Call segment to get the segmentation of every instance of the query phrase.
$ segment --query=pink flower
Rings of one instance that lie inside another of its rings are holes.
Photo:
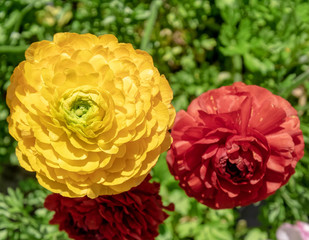
[[[276,236],[278,240],[309,240],[309,224],[304,222],[299,221],[294,225],[287,223],[282,224],[278,229],[276,233]]]

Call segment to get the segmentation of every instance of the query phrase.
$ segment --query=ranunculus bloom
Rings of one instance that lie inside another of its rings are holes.
[[[276,233],[276,236],[278,240],[308,240],[309,238],[309,224],[304,222],[299,221],[294,225],[287,223],[282,224],[278,229]]]
[[[47,197],[44,204],[46,208],[55,212],[53,219],[49,222],[52,224],[59,224],[61,230],[66,231],[71,238],[78,240],[151,240],[158,235],[158,227],[168,216],[162,209],[173,210],[173,205],[166,207],[163,206],[159,193],[160,183],[148,183],[150,177],[147,177],[143,183],[127,192],[116,195],[102,196],[92,199],[87,197],[79,198],[70,198],[64,197],[58,194],[52,194]]]
[[[57,33],[52,41],[43,41],[32,44],[26,52],[26,58],[14,71],[7,93],[7,103],[10,109],[10,115],[8,119],[10,133],[18,142],[16,153],[22,167],[29,171],[35,171],[39,183],[51,191],[69,197],[81,197],[86,195],[92,198],[102,195],[120,193],[140,184],[155,164],[160,154],[169,148],[171,141],[168,131],[173,123],[175,112],[171,104],[172,91],[166,79],[154,66],[151,56],[140,50],[134,50],[131,44],[119,43],[114,35],[104,35],[99,37],[89,34]]]
[[[300,123],[296,111],[287,101],[263,88],[239,83],[235,84],[206,92],[193,101],[189,106],[187,112],[181,111],[177,113],[175,123],[172,130],[173,144],[167,155],[167,160],[171,173],[180,181],[180,185],[190,197],[194,197],[202,203],[213,208],[231,208],[237,206],[243,206],[266,198],[287,182],[293,173],[297,162],[303,155],[304,143],[302,133],[299,127]]]

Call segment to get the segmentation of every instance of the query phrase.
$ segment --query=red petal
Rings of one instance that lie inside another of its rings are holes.
[[[223,191],[231,198],[237,197],[239,195],[240,191],[240,188],[242,187],[233,184],[229,182],[222,178],[218,178],[218,183]]]
[[[281,123],[285,122],[286,115],[285,111],[282,109],[277,107],[269,101],[265,101],[263,105],[261,105],[259,109],[253,108],[252,116],[249,122],[249,127],[251,127],[257,130],[261,133],[265,135],[266,135],[275,129],[279,127]]]
[[[203,184],[200,178],[194,174],[193,174],[189,177],[188,182],[188,184],[192,190],[196,192],[201,192],[199,191],[203,190]]]
[[[176,115],[175,121],[173,127],[172,136],[175,137],[174,134],[178,133],[176,132],[181,132],[181,133],[188,127],[192,127],[196,125],[196,120],[186,112],[182,110],[180,110]]]
[[[290,164],[291,164],[291,161],[288,161],[280,156],[271,155],[267,163],[267,168],[268,168],[272,170],[277,172],[284,173],[285,171],[285,167]]]
[[[291,153],[294,149],[294,143],[291,136],[288,134],[284,132],[278,133],[271,134],[266,136],[266,138],[270,147],[272,151],[280,151],[278,152],[285,151],[291,151]]]
[[[49,210],[54,211],[58,209],[60,202],[60,200],[58,194],[51,194],[47,196],[44,203],[44,207],[48,209]]]
[[[246,97],[246,98],[242,103],[240,107],[241,111],[240,112],[240,123],[239,121],[240,129],[240,134],[242,135],[246,135],[247,131],[248,124],[251,114],[252,102],[252,98],[250,97]]]
[[[102,222],[102,218],[99,213],[95,212],[91,212],[86,215],[85,223],[89,230],[97,230],[99,229]]]

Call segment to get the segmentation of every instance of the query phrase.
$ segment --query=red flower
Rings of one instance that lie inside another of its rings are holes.
[[[264,88],[246,85],[242,83],[235,84],[206,92],[192,102],[189,106],[187,112],[181,111],[177,113],[176,120],[172,131],[173,143],[167,155],[167,161],[171,172],[189,196],[194,197],[202,203],[213,208],[231,208],[237,206],[243,206],[266,198],[287,182],[293,173],[297,162],[303,155],[304,143],[302,133],[299,127],[300,123],[295,110],[286,100],[273,94]]]
[[[159,193],[160,183],[149,183],[150,177],[149,175],[140,185],[126,192],[116,195],[100,196],[94,199],[86,197],[78,198],[70,198],[64,197],[59,194],[52,194],[47,197],[44,204],[46,208],[56,212],[50,224],[60,224],[60,230],[66,231],[71,238],[78,240],[137,240],[154,239],[158,234],[158,227],[168,216],[162,209],[173,210],[173,206],[163,207]]]

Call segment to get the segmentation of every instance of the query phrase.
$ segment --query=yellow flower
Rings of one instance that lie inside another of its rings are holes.
[[[57,33],[52,41],[44,41],[33,43],[25,53],[26,58],[14,71],[7,93],[7,103],[10,109],[8,120],[10,133],[18,142],[16,153],[22,167],[29,171],[35,171],[40,184],[51,191],[67,197],[80,197],[86,195],[92,199],[100,195],[117,194],[126,191],[142,182],[155,164],[160,154],[168,149],[171,143],[171,138],[168,131],[173,123],[175,115],[175,111],[171,104],[172,91],[166,79],[154,66],[150,55],[140,50],[134,50],[131,44],[118,43],[117,38],[112,35],[95,36],[91,34]]]

